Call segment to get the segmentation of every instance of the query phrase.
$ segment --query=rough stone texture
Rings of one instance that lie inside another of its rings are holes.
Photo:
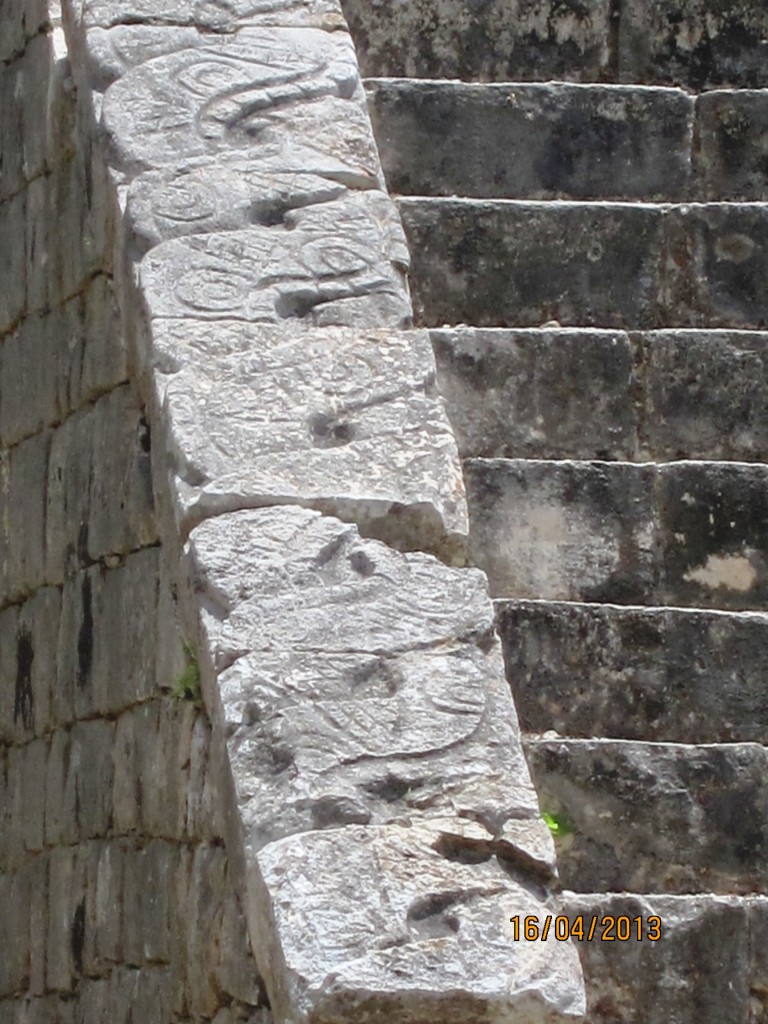
[[[596,198],[683,199],[689,196],[694,103],[691,97],[679,91],[633,87],[546,85],[490,85],[379,80],[366,83],[372,120],[388,185],[394,192],[407,195],[472,196],[483,198]]]
[[[512,942],[511,915],[545,911],[540,898],[492,857],[471,865],[454,862],[441,851],[439,834],[427,827],[402,825],[370,829],[353,826],[286,839],[265,849],[254,863],[251,898],[257,907],[256,920],[270,923],[281,939],[281,949],[269,949],[286,982],[274,999],[278,1019],[383,1023],[395,1019],[406,1024],[426,1024],[437,1019],[446,1024],[477,1019],[523,1023],[582,1019],[584,1004],[577,978],[577,955],[573,946],[563,946],[558,957],[550,946]],[[351,874],[362,883],[354,900],[339,899]],[[309,872],[321,882],[308,894],[306,880]],[[473,954],[480,946],[484,950],[481,961]]]
[[[701,91],[722,86],[760,88],[768,85],[768,67],[765,60],[768,37],[768,11],[759,0],[621,0],[619,27],[619,63],[621,80],[665,84],[680,84]]]
[[[503,646],[507,672],[524,731],[534,733],[556,732],[566,736],[587,738],[599,736],[621,739],[691,743],[768,741],[768,703],[764,683],[768,653],[768,622],[762,613],[733,614],[687,610],[556,603],[499,601],[496,606],[497,624]]]
[[[86,26],[105,26],[116,25],[128,19],[168,26],[187,25],[204,30],[226,33],[247,25],[274,26],[315,26],[328,29],[339,29],[345,27],[341,10],[336,0],[228,0],[224,3],[202,0],[191,4],[183,0],[101,0],[84,0],[80,17]]]
[[[489,988],[484,962],[499,940],[486,934],[480,947],[463,931],[456,942],[473,953],[455,964],[450,949],[434,950],[442,966],[425,993],[421,970],[437,970],[428,948],[414,950],[415,962],[398,974],[401,952],[389,919],[399,871],[384,826],[414,827],[411,849],[418,859],[418,828],[428,827],[444,855],[442,887],[465,888],[463,862],[500,857],[539,886],[551,877],[551,838],[540,818],[517,735],[514,711],[506,687],[500,684],[499,650],[492,637],[492,611],[481,575],[447,568],[425,554],[398,555],[376,541],[361,541],[355,528],[306,510],[272,509],[225,514],[198,526],[189,538],[206,642],[217,671],[246,846],[255,947],[278,1019],[332,1020],[344,1008],[345,1020],[398,1013],[415,1022],[439,1015],[490,1013],[519,986],[513,975]],[[579,1013],[578,984],[574,988],[572,950],[549,950],[552,976],[570,978],[566,984],[539,983],[553,1020]],[[399,949],[362,973],[357,946]],[[367,868],[351,868],[348,835],[353,824],[366,852]],[[371,881],[346,889],[329,875],[329,864]],[[448,981],[460,970],[464,996],[456,1003],[455,981]],[[303,863],[300,879],[284,865],[295,857]],[[297,913],[312,924],[310,933],[294,921]],[[305,895],[299,906],[290,894],[297,885]]]
[[[165,407],[170,432],[165,447],[173,455],[180,524],[184,531],[206,516],[237,508],[300,503],[357,523],[366,535],[381,536],[398,548],[431,550],[450,561],[463,562],[467,528],[462,477],[451,429],[435,391],[433,358],[426,334],[340,329],[295,330],[289,337],[282,329],[222,320],[213,325],[186,320],[154,322],[155,376],[159,402]]]
[[[698,327],[763,328],[768,317],[762,286],[766,273],[766,223],[768,208],[763,205],[718,204],[681,206],[439,199],[400,199],[400,207],[412,249],[414,300],[420,320],[426,327],[468,322],[480,326],[539,326],[556,320],[559,325],[641,328]]]
[[[493,596],[633,604],[656,604],[741,609],[762,609],[765,601],[766,549],[764,510],[768,473],[764,466],[721,463],[674,463],[669,465],[491,460],[469,460],[465,465],[470,511],[470,559],[488,572]]]
[[[766,335],[760,332],[682,330],[678,331],[628,332],[549,328],[521,330],[459,328],[430,331],[438,367],[438,379],[462,456],[641,460],[709,459],[743,461],[768,460],[768,409],[763,381],[765,377]]]
[[[532,740],[525,745],[543,808],[563,821],[556,842],[560,872],[565,888],[583,892],[610,891],[742,894],[765,891],[768,826],[764,781],[768,751],[760,744],[734,744],[695,746],[603,740]]]
[[[567,893],[563,900],[572,923],[582,916],[588,929],[594,916],[598,918],[597,935],[602,934],[602,918],[630,917],[634,933],[636,917],[642,918],[644,936],[649,932],[645,924],[652,915],[661,918],[662,937],[661,941],[585,941],[577,943],[587,979],[588,1021],[597,1024],[683,1024],[694,1019],[702,1024],[756,1024],[764,1016],[766,985],[764,940],[768,910],[765,897],[582,895]]]
[[[481,81],[518,81],[526,79],[596,81],[609,77],[610,45],[613,27],[609,0],[598,0],[588,5],[572,0],[561,3],[543,3],[538,0],[493,0],[480,4],[457,3],[453,0],[395,0],[382,5],[363,0],[342,0],[342,5],[357,47],[364,76],[405,76],[419,78],[457,78]]]
[[[701,198],[755,200],[764,201],[768,195],[768,97],[764,91],[714,91],[698,97],[696,106],[698,143],[697,170]]]
[[[405,327],[411,322],[411,309],[401,269],[407,264],[407,251],[393,206],[381,195],[367,194],[289,212],[278,226],[196,235],[164,242],[148,253],[141,265],[141,282],[151,314],[156,317],[193,317],[216,320],[226,318],[275,323],[290,318],[302,318],[318,325],[364,326],[372,322],[382,326]],[[334,245],[328,245],[329,234],[334,238]]]

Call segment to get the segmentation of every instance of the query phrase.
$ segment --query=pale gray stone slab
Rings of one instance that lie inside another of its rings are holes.
[[[434,385],[434,363],[427,334],[326,328],[286,334],[285,329],[232,321],[209,323],[186,320],[159,320],[154,323],[155,382],[168,432],[165,448],[171,453],[178,513],[184,530],[207,516],[239,508],[278,504],[299,504],[324,510],[357,523],[366,534],[383,537],[399,548],[430,550],[450,561],[463,562],[467,525],[461,469],[450,426]]]
[[[192,236],[168,241],[150,251],[141,262],[140,278],[151,317],[195,317],[201,320],[235,319],[276,323],[289,318],[303,318],[309,323],[356,324],[359,311],[345,312],[344,301],[353,300],[365,307],[372,304],[367,323],[385,327],[403,327],[410,322],[411,310],[402,269],[407,263],[407,249],[396,209],[383,194],[368,193],[289,212],[281,225]]]
[[[287,110],[328,96],[364,103],[353,45],[346,33],[283,29],[244,29],[232,38],[158,56],[132,69],[107,89],[102,106],[102,120],[116,160],[124,170],[138,171],[177,162],[181,153],[185,161],[230,150],[253,148],[253,137],[274,125],[273,116],[280,107]]]
[[[507,874],[493,857],[481,864],[460,864],[441,855],[439,835],[424,825],[375,827],[350,827],[287,838],[264,849],[253,863],[249,883],[252,921],[258,923],[257,955],[261,956],[273,1012],[279,1020],[381,1024],[391,1020],[411,1024],[430,1019],[450,1024],[490,1019],[501,1024],[581,1020],[585,1007],[576,949],[566,943],[514,943],[510,916],[546,912],[550,904]]]
[[[44,496],[51,439],[49,431],[36,435],[17,445],[0,458],[0,550],[4,555],[0,569],[0,586],[5,597],[17,600],[31,594],[45,582],[45,549],[46,515],[45,504],[37,496]],[[29,501],[30,494],[38,500]]]
[[[79,17],[82,24],[107,26],[126,21],[143,21],[158,25],[187,25],[218,32],[230,32],[245,25],[318,27],[329,30],[344,28],[345,24],[338,0],[223,0],[195,0],[194,4],[181,0],[90,0],[81,0]]]
[[[365,190],[378,188],[381,181],[375,170],[369,130],[363,112],[346,103],[350,117],[328,123],[324,116],[319,119],[318,128],[323,131],[322,148],[314,148],[309,144],[293,146],[286,135],[262,146],[257,158],[228,157],[211,164],[206,162],[184,168],[145,172],[134,180],[127,193],[126,214],[127,222],[139,248],[146,249],[168,239],[194,234],[246,228],[252,224],[279,225],[291,209],[343,198],[349,188]],[[325,100],[311,107],[312,114],[329,113],[343,101]],[[363,152],[363,159],[355,159],[353,148]],[[334,155],[334,150],[347,156]]]
[[[273,509],[227,514],[201,524],[191,535],[189,550],[204,612],[205,637],[218,671],[241,815],[248,849],[255,851],[271,839],[294,832],[356,823],[399,821],[413,814],[430,816],[459,848],[499,850],[545,879],[551,871],[551,837],[541,821],[521,750],[516,718],[492,630],[492,612],[484,576],[474,571],[450,569],[425,554],[400,555],[378,542],[361,540],[355,527],[300,509]]]

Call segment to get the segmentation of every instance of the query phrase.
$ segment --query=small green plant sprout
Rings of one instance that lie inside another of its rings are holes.
[[[561,813],[555,813],[544,811],[542,814],[542,818],[554,837],[561,838],[573,832],[573,827],[565,815]]]
[[[175,699],[196,702],[201,701],[201,686],[199,665],[192,649],[189,645],[185,644],[184,649],[186,664],[184,669],[175,682],[172,689],[172,695]]]

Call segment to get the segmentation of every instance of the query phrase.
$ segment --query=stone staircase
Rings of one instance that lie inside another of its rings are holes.
[[[444,397],[458,438],[470,501],[471,557],[490,577],[507,665],[539,794],[555,830],[565,902],[572,917],[660,917],[662,939],[580,941],[592,1024],[757,1024],[768,1020],[768,552],[768,6],[762,1],[614,0],[583,2],[346,1],[346,14],[356,38],[382,160],[411,242],[416,309],[432,335]]]

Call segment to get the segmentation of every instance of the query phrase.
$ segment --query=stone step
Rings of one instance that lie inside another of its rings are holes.
[[[765,608],[768,597],[768,466],[742,463],[676,462],[670,464],[469,459],[464,464],[470,512],[470,559],[488,573],[494,597],[747,610]]]
[[[768,901],[765,897],[689,896],[576,894],[567,891],[561,898],[571,926],[579,934],[581,921],[588,929],[597,918],[593,939],[577,941],[587,985],[587,1024],[756,1024],[765,1020],[768,1003]],[[659,919],[662,939],[651,942],[646,936],[656,933],[652,917]],[[629,918],[632,937],[624,942],[628,923],[621,918]],[[637,918],[641,919],[641,940],[637,939]]]
[[[768,462],[768,333],[684,330],[630,333],[587,329],[526,329],[460,328],[430,332],[438,368],[438,378],[462,457],[546,459],[618,459],[628,461],[703,459]]]
[[[597,737],[679,743],[768,742],[768,613],[727,613],[696,609],[627,607],[558,602],[497,600],[497,627],[503,646],[506,669],[523,730],[533,733],[555,732],[573,738]]]
[[[728,4],[715,0],[593,0],[589,4],[568,0],[490,0],[470,4],[460,0],[389,0],[384,4],[365,0],[341,0],[355,41],[364,75],[374,77],[456,78],[485,81],[520,81],[633,82],[680,85],[700,90],[724,86],[760,88],[768,85],[768,62],[765,58],[768,29],[768,9],[762,0],[741,0]]]
[[[615,86],[583,86],[560,83],[483,85],[454,82],[380,79],[367,82],[369,106],[389,189],[403,195],[466,196],[489,198],[589,198],[688,199],[692,193],[691,170],[694,100],[681,90]]]
[[[768,790],[764,784],[768,767],[768,749],[756,743],[694,746],[597,739],[589,740],[530,738],[525,747],[543,813],[550,817],[555,835],[559,871],[564,887],[579,892],[630,892],[743,894],[764,891],[768,885]]]
[[[481,326],[538,326],[547,324],[645,329],[677,327],[762,329],[768,322],[768,203],[677,204],[404,198],[399,203],[413,258],[411,278],[419,320],[427,327],[460,323]]]
[[[768,164],[764,150],[768,135],[768,90],[710,92],[697,98],[680,90],[639,86],[548,84],[471,84],[447,81],[373,78],[366,85],[373,124],[390,191],[406,195],[536,199],[753,200],[768,198]]]

